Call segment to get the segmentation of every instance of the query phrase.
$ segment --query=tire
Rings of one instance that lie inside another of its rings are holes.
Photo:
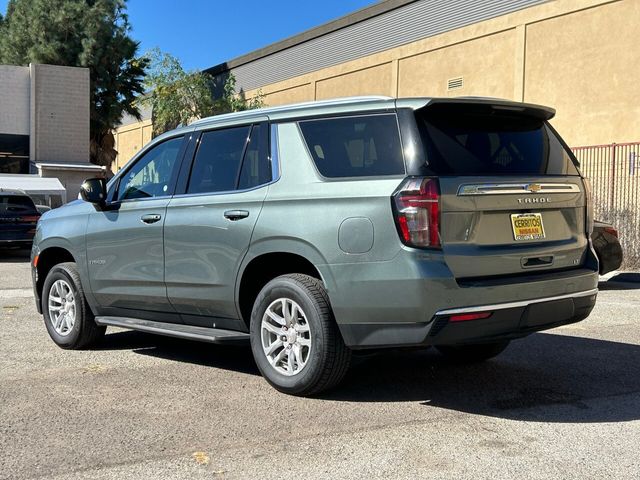
[[[335,387],[344,377],[350,364],[351,352],[345,345],[334,319],[327,293],[321,281],[303,274],[287,274],[274,279],[264,286],[255,301],[251,316],[250,331],[251,346],[255,361],[263,377],[275,388],[284,393],[300,396],[311,396]],[[264,326],[263,319],[268,324],[269,330]],[[271,347],[275,348],[272,353],[267,352]]]
[[[480,363],[496,356],[503,352],[509,345],[510,341],[503,341],[500,342],[463,345],[441,346],[436,346],[436,349],[450,361],[453,363],[462,364]]]
[[[91,346],[104,336],[107,327],[97,325],[94,320],[94,316],[86,300],[82,287],[76,264],[71,262],[56,264],[48,273],[43,285],[42,298],[41,302],[45,325],[52,340],[60,347],[64,349],[81,349]],[[61,318],[57,312],[67,312],[67,317]],[[50,308],[50,299],[52,299],[52,308]]]

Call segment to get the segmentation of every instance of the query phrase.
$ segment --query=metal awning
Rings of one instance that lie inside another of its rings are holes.
[[[21,190],[28,194],[51,195],[58,195],[62,197],[63,203],[66,203],[66,190],[58,178],[49,177],[40,177],[36,175],[24,174],[0,174],[0,188],[17,190]]]

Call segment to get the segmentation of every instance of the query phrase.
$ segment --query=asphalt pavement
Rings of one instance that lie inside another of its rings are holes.
[[[51,342],[32,300],[28,260],[23,253],[0,254],[0,479],[107,479],[376,478],[563,478],[640,478],[640,284],[615,274],[602,282],[597,304],[588,320],[513,342],[500,357],[477,366],[450,366],[434,351],[397,351],[357,358],[342,386],[320,398],[305,399],[279,394],[260,377],[248,347],[220,347],[110,328],[101,346],[85,351],[62,351]]]

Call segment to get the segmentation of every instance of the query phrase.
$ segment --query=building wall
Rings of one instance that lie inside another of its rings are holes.
[[[605,1],[601,0],[556,0],[485,21],[332,67],[247,91],[248,98],[261,90],[268,105],[273,105],[350,95],[383,94],[393,96],[490,96],[550,105],[558,110],[553,123],[571,146],[640,140],[640,82],[635,71],[640,62],[640,44],[635,26],[640,22],[640,0]],[[448,91],[447,80],[463,77],[464,87]]]
[[[30,76],[29,67],[25,67],[8,65],[0,65],[0,104],[2,111],[0,115],[0,133],[20,135],[29,135]]]
[[[115,138],[115,148],[118,153],[115,164],[112,168],[114,173],[119,170],[145,145],[152,139],[152,124],[151,119],[147,119],[140,122],[136,122],[122,126],[115,130],[114,134]]]
[[[640,64],[640,38],[637,27],[640,22],[640,0],[626,0],[618,2],[606,3],[568,15],[560,16],[527,25],[526,36],[526,63],[524,79],[524,100],[530,102],[551,104],[558,112],[554,124],[574,146],[618,142],[640,141],[640,76],[637,71]]]
[[[30,156],[33,161],[42,162],[89,163],[89,114],[89,69],[82,68],[37,64],[31,64],[31,92],[30,123],[31,141]]]
[[[382,94],[392,96],[488,96],[544,104],[557,108],[557,116],[552,122],[571,146],[636,141],[640,141],[640,84],[636,71],[640,61],[640,43],[636,27],[640,22],[640,0],[554,0],[475,23],[386,50],[291,78],[249,89],[239,81],[248,98],[262,91],[268,106],[353,95]],[[461,77],[464,84],[461,88],[448,90],[448,80]],[[144,124],[126,126],[127,131],[144,128]],[[412,16],[403,20],[411,26]],[[128,159],[124,148],[121,161]]]

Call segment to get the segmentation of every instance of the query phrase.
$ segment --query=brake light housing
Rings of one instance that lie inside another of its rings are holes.
[[[40,217],[40,215],[25,215],[21,217],[20,218],[20,222],[23,223],[37,223]]]
[[[429,177],[411,177],[404,180],[392,197],[392,205],[397,228],[401,241],[409,247],[441,249],[440,229],[440,192],[438,179]]]

